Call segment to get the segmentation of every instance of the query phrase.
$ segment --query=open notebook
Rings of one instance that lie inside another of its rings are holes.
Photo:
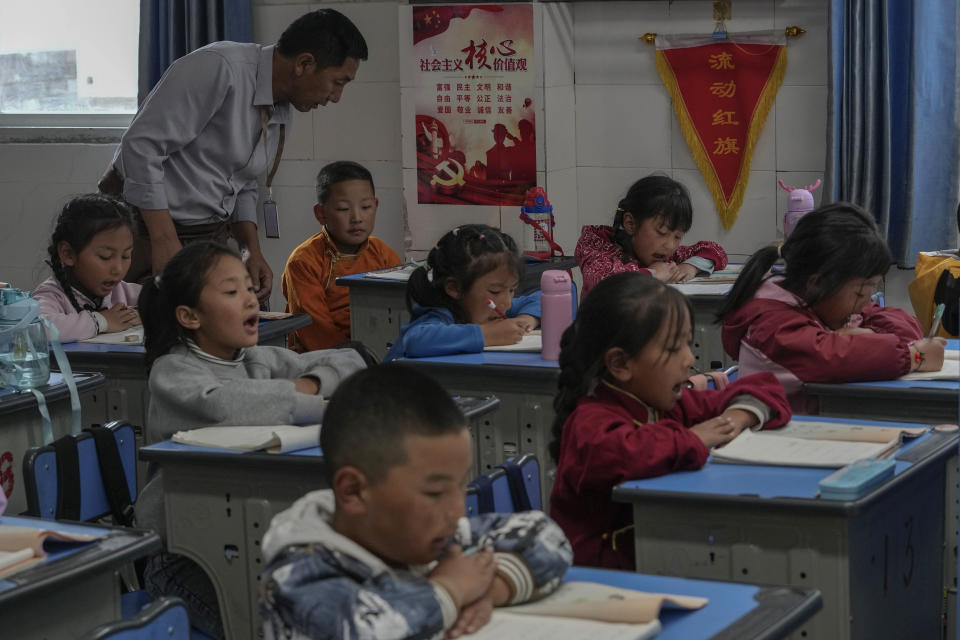
[[[400,281],[406,282],[414,270],[421,265],[415,264],[406,264],[384,270],[364,274],[363,278]]]
[[[707,598],[641,592],[594,583],[571,581],[562,584],[554,593],[539,601],[495,610],[491,622],[478,632],[467,637],[482,640],[501,640],[520,637],[524,640],[570,640],[588,638],[611,640],[639,640],[654,637],[661,629],[658,617],[662,608],[699,609],[708,603]]]
[[[0,578],[5,578],[34,564],[46,557],[47,551],[45,547],[56,543],[63,544],[85,544],[99,539],[103,536],[97,536],[78,534],[70,534],[54,531],[7,525],[0,525]]]
[[[940,371],[928,372],[918,372],[907,374],[901,377],[900,380],[960,380],[960,353],[956,350],[947,350],[945,352],[943,365]]]
[[[880,456],[899,445],[903,438],[916,437],[927,432],[925,428],[876,427],[844,423],[804,421],[791,421],[781,429],[757,431],[746,430],[726,445],[712,449],[712,462],[726,463],[833,468],[840,468],[860,459]]]
[[[245,451],[266,451],[270,453],[285,453],[319,446],[320,424],[302,426],[286,425],[262,426],[232,426],[208,427],[174,433],[171,440],[178,443],[198,446]]]
[[[540,330],[536,330],[524,335],[521,341],[512,345],[490,346],[484,347],[484,351],[498,351],[521,352],[536,352],[538,353],[542,351],[542,342]]]

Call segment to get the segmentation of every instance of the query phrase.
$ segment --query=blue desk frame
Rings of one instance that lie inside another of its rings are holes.
[[[632,505],[637,571],[685,577],[781,584],[819,589],[824,596],[824,611],[803,628],[806,638],[847,639],[899,637],[936,638],[940,628],[946,564],[954,565],[952,556],[944,560],[945,527],[944,504],[948,469],[956,464],[957,434],[928,434],[902,447],[897,455],[896,476],[857,501],[819,500],[817,483],[833,470],[709,463],[701,470],[627,482],[614,489],[613,500]],[[876,422],[843,420],[872,425]]]
[[[50,554],[47,560],[0,581],[0,619],[2,623],[2,636],[9,639],[49,637],[56,638],[77,637],[104,623],[121,619],[121,586],[116,573],[122,566],[160,550],[161,544],[159,536],[153,532],[19,517],[2,516],[0,524],[96,535],[110,534],[101,541],[63,548]]]
[[[802,589],[688,579],[574,567],[567,572],[565,580],[596,582],[612,586],[651,592],[706,597],[710,602],[698,611],[663,609],[660,616],[662,630],[657,636],[657,640],[771,640],[785,637],[798,628],[822,607],[820,593],[814,589]]]
[[[29,392],[15,392],[4,388],[0,392],[0,490],[9,490],[7,511],[12,514],[21,513],[27,509],[22,472],[22,462],[25,452],[31,447],[43,445],[42,422],[35,396]],[[71,432],[71,408],[68,387],[63,383],[61,374],[55,372],[50,375],[49,383],[39,388],[46,400],[55,439]],[[100,422],[95,400],[107,383],[103,375],[99,373],[75,372],[75,379],[81,403],[82,425]]]

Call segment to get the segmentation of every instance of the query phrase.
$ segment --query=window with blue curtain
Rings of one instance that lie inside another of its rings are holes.
[[[899,266],[912,267],[919,251],[948,248],[957,236],[957,209],[960,186],[960,109],[958,103],[958,32],[960,8],[954,1],[910,2],[903,0],[830,0],[830,66],[827,162],[824,199],[851,201],[873,212]]]

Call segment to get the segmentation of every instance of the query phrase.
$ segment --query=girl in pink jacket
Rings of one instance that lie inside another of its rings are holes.
[[[135,308],[141,286],[121,281],[129,269],[133,242],[133,220],[131,211],[126,203],[101,194],[87,194],[74,198],[66,203],[58,217],[48,250],[48,263],[54,276],[46,279],[32,294],[39,301],[41,314],[56,326],[61,342],[68,342],[90,338],[100,333],[119,332],[140,324],[140,318]]]
[[[805,215],[782,246],[768,246],[757,251],[748,261],[717,317],[723,321],[722,340],[725,351],[739,361],[741,376],[767,370],[775,374],[786,389],[794,411],[814,414],[818,408],[802,393],[803,382],[835,383],[893,379],[913,371],[936,371],[942,367],[945,343],[941,338],[924,339],[917,319],[900,309],[880,306],[870,298],[892,263],[892,256],[871,215],[856,205],[841,202],[821,207]],[[780,259],[785,263],[779,274],[769,275],[769,269]]]

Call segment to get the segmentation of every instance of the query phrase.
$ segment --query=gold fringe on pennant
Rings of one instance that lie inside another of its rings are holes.
[[[781,46],[775,63],[751,115],[745,148],[742,157],[741,165],[734,189],[728,202],[725,197],[718,177],[703,142],[698,134],[686,107],[672,68],[661,50],[656,50],[656,63],[659,75],[671,99],[675,113],[686,141],[712,195],[724,230],[729,230],[736,220],[745,195],[755,145],[785,74],[787,61],[786,46]]]

